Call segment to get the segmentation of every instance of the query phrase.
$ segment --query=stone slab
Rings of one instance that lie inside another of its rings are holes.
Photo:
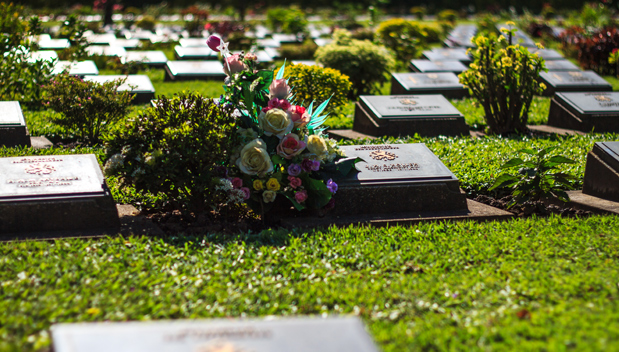
[[[619,142],[596,142],[591,150],[587,155],[583,185],[583,193],[612,201],[619,202]]]
[[[31,52],[29,59],[28,57],[28,62],[46,61],[51,62],[55,60],[58,60],[58,55],[55,51],[51,50],[41,50],[37,51]]]
[[[467,53],[467,49],[459,48],[438,48],[431,50],[423,51],[422,55],[426,59],[432,61],[459,61],[466,64],[470,63],[472,61],[470,56]]]
[[[537,47],[535,41],[525,34],[525,32],[519,29],[512,25],[502,24],[496,24],[496,28],[499,33],[504,35],[507,39],[507,34],[501,32],[501,29],[506,29],[510,30],[517,29],[517,30],[514,34],[512,41],[513,44],[519,44],[524,47],[535,48]]]
[[[191,47],[175,46],[174,50],[175,52],[175,56],[180,60],[215,60],[218,58],[218,54],[207,46],[193,46]]]
[[[0,101],[0,146],[13,147],[30,147],[31,145],[30,138],[26,124],[19,102],[15,101]]]
[[[461,73],[467,69],[466,65],[459,61],[451,60],[439,61],[421,60],[417,60],[413,59],[415,60],[411,60],[410,65],[411,70],[415,72],[427,73],[440,72],[452,72],[457,74]]]
[[[139,39],[118,39],[113,42],[109,44],[112,46],[116,46],[121,47],[125,49],[135,49],[139,48],[141,44]]]
[[[376,139],[376,137],[357,132],[350,129],[343,129],[341,130],[326,130],[329,137],[339,141],[340,140],[348,140],[369,139]]]
[[[121,59],[123,63],[131,61],[137,61],[142,62],[152,67],[163,67],[168,60],[164,52],[162,51],[128,51],[126,55]]]
[[[223,80],[226,76],[223,70],[223,64],[218,61],[168,61],[165,66],[166,74],[165,81],[187,80]]]
[[[619,202],[605,199],[601,198],[591,195],[583,193],[583,191],[567,191],[569,199],[569,205],[575,208],[588,211],[599,214],[615,214],[619,215]]]
[[[31,144],[32,148],[37,149],[49,149],[53,147],[53,143],[50,141],[44,136],[38,136],[34,137],[30,137]]]
[[[280,43],[281,44],[300,44],[301,42],[297,36],[293,34],[275,33],[273,34],[272,35],[272,39]]]
[[[442,95],[432,94],[427,95],[399,95],[377,96],[360,96],[360,103],[371,111],[377,119],[382,119],[418,118],[429,117],[459,117],[463,115]]]
[[[437,73],[392,73],[391,95],[408,94],[440,94],[451,99],[459,99],[468,96],[468,91],[459,81],[458,77],[453,72],[441,72]]]
[[[207,38],[183,38],[179,39],[179,45],[182,47],[205,47]]]
[[[593,131],[598,132],[619,132],[619,92],[593,92],[567,93],[557,93],[551,101],[548,120],[548,125],[562,128],[571,129],[587,132]]]
[[[52,74],[60,74],[67,70],[69,75],[79,76],[82,77],[92,75],[98,75],[99,73],[98,69],[94,61],[90,60],[75,62],[67,61],[58,61],[54,67]]]
[[[147,75],[102,75],[98,76],[87,76],[83,79],[90,81],[101,83],[109,82],[120,79],[125,79],[125,81],[122,85],[118,87],[118,91],[130,91],[135,96],[132,102],[136,104],[142,104],[150,102],[154,98],[155,92],[155,88]]]
[[[592,71],[557,71],[553,72],[540,72],[540,80],[547,85],[547,89],[541,94],[545,96],[552,96],[558,92],[576,92],[599,91],[612,91],[612,86],[601,77]]]
[[[127,52],[123,47],[116,46],[96,45],[92,45],[85,48],[88,55],[111,56],[124,57]]]
[[[115,203],[105,182],[95,154],[85,154],[85,155],[35,156],[0,158],[0,233],[11,233],[102,228],[119,228],[119,223]]]
[[[537,54],[542,58],[547,61],[554,60],[561,60],[565,59],[562,54],[552,49],[536,49],[538,50],[533,50],[532,52]]]
[[[86,35],[86,39],[89,44],[96,45],[112,45],[110,44],[117,40],[116,36],[112,33],[104,33],[102,34],[94,34],[87,36]]]
[[[111,351],[124,352],[210,352],[223,351],[280,352],[308,352],[312,351],[331,352],[379,352],[360,320],[355,317],[333,317],[328,319],[314,318],[256,319],[247,320],[241,319],[186,320],[141,322],[56,324],[51,327],[53,347],[55,352],[105,352]]]
[[[46,39],[38,42],[38,46],[40,50],[60,50],[68,48],[71,46],[69,40],[67,39]]]
[[[565,59],[561,60],[559,59],[555,59],[557,60],[549,60],[545,62],[545,65],[549,72],[550,71],[579,71],[581,67],[579,67],[570,61]]]

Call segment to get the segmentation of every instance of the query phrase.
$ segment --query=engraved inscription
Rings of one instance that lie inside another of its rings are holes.
[[[377,150],[370,153],[370,157],[374,159],[375,160],[392,161],[399,157],[396,154],[392,153],[382,150]]]
[[[433,79],[433,80],[438,78],[438,75],[436,74],[428,74],[427,76],[428,78]]]
[[[400,149],[400,148],[396,146],[386,145],[363,145],[365,146],[360,146],[355,148],[356,151],[361,151],[380,150],[393,150]]]
[[[248,350],[236,346],[231,343],[224,341],[217,341],[210,344],[199,346],[193,352],[247,352]]]
[[[34,158],[24,158],[14,161],[12,161],[13,164],[28,163],[41,163],[58,162],[62,162],[63,160],[62,158],[52,157],[38,157]]]
[[[271,338],[273,334],[272,331],[264,329],[257,329],[253,327],[245,327],[243,328],[230,328],[208,329],[192,329],[190,328],[179,331],[172,334],[163,336],[165,342],[174,342],[183,341],[187,339],[200,340],[223,339],[266,339]]]
[[[42,164],[39,163],[35,164],[31,164],[25,168],[25,172],[29,174],[37,175],[41,176],[42,175],[48,175],[56,171],[55,167],[51,165],[47,164]]]
[[[410,76],[407,78],[413,82],[413,83],[417,83],[417,80],[414,78]]]
[[[416,163],[407,163],[403,164],[393,164],[373,165],[371,166],[367,165],[365,166],[367,170],[374,172],[381,172],[404,171],[416,171],[420,169],[419,165]]]
[[[404,98],[399,100],[401,104],[406,105],[417,105],[417,103],[416,101],[412,99]]]
[[[597,101],[602,102],[608,102],[613,100],[607,96],[601,95],[595,95],[594,97]]]
[[[48,187],[59,186],[71,186],[73,182],[81,179],[76,176],[70,176],[68,177],[53,177],[38,179],[10,179],[6,181],[7,184],[11,184],[15,185],[20,188]]]

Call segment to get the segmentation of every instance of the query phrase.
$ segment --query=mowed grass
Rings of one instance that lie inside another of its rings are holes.
[[[472,350],[495,350],[598,351],[615,349],[619,341],[619,219],[615,216],[594,216],[584,219],[556,217],[521,219],[498,223],[440,223],[378,229],[363,227],[309,231],[272,230],[225,239],[212,235],[189,237],[181,235],[167,238],[113,237],[102,239],[12,242],[0,244],[0,351],[22,351],[43,349],[50,344],[47,329],[54,323],[84,321],[111,321],[237,317],[318,315],[359,315],[383,351]]]

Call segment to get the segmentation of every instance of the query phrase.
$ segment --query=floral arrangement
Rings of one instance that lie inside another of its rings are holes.
[[[225,85],[225,94],[221,96],[219,104],[229,104],[235,108],[239,145],[231,152],[230,169],[222,170],[221,189],[229,191],[230,199],[236,201],[242,199],[255,210],[263,214],[270,209],[278,197],[286,197],[297,210],[309,209],[331,209],[334,205],[333,195],[339,190],[336,180],[352,171],[358,159],[347,159],[335,140],[327,138],[322,125],[328,114],[321,115],[328,103],[329,99],[314,108],[314,101],[307,106],[295,100],[295,94],[284,77],[285,63],[275,76],[273,70],[257,70],[256,54],[252,53],[230,54],[227,44],[217,36],[211,35],[206,44],[213,50],[221,53],[224,59]]]

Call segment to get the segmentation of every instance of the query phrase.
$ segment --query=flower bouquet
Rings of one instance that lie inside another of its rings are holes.
[[[360,159],[346,158],[334,139],[329,139],[322,125],[328,114],[322,114],[330,99],[315,107],[313,101],[306,107],[303,102],[296,101],[293,90],[284,78],[285,62],[276,75],[273,70],[257,70],[257,56],[253,53],[243,53],[231,54],[226,43],[216,36],[212,36],[206,41],[210,48],[221,53],[224,59],[224,71],[227,75],[224,88],[225,93],[220,99],[220,104],[229,104],[236,108],[238,139],[240,143],[232,152],[230,170],[225,170],[225,177],[221,178],[222,188],[237,198],[241,198],[257,212],[263,214],[271,208],[278,197],[286,197],[297,210],[309,209],[331,209],[334,205],[333,195],[338,191],[337,179],[355,171],[354,164]]]

